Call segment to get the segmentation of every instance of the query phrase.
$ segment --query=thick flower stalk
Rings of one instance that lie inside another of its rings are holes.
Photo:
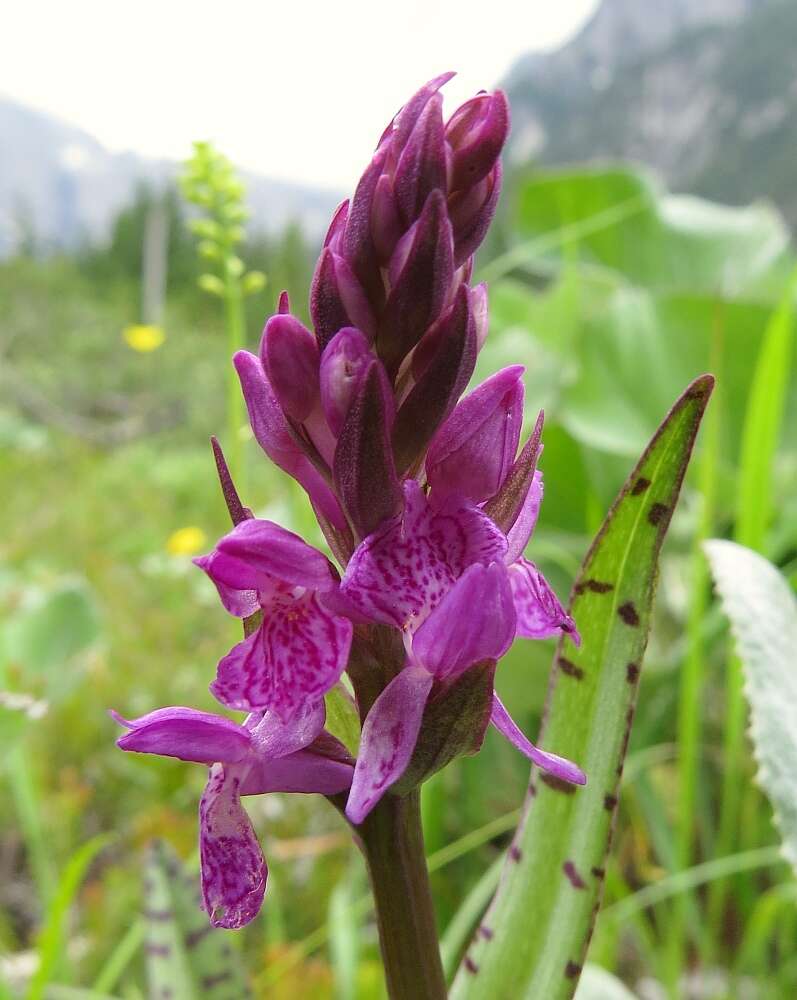
[[[311,331],[292,314],[286,292],[265,327],[257,356],[241,350],[234,357],[255,438],[272,461],[302,484],[338,566],[302,539],[242,508],[224,468],[222,480],[235,526],[198,565],[213,580],[226,611],[245,620],[246,637],[220,660],[210,691],[227,708],[251,713],[242,725],[185,709],[166,709],[127,724],[122,749],[169,754],[213,765],[200,809],[206,908],[216,922],[236,927],[256,913],[266,870],[238,797],[285,788],[333,795],[360,837],[372,875],[389,986],[393,996],[440,996],[442,983],[430,904],[417,813],[419,783],[459,754],[476,752],[490,723],[522,752],[561,781],[584,783],[578,766],[532,744],[514,723],[493,689],[496,663],[517,637],[537,639],[566,635],[577,645],[578,631],[537,567],[524,556],[542,502],[541,413],[528,440],[520,447],[524,400],[521,365],[503,369],[462,398],[487,334],[487,288],[471,284],[473,257],[493,217],[501,183],[500,154],[510,125],[505,95],[480,93],[444,120],[440,90],[450,73],[420,88],[386,128],[353,196],[335,211],[316,269],[310,297]],[[324,730],[324,698],[345,673],[363,725],[356,762]],[[414,915],[396,917],[408,898]]]

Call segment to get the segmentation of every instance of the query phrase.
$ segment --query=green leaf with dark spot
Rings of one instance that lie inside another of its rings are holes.
[[[147,868],[145,888],[145,919],[147,927],[145,950],[150,997],[168,996],[174,1000],[244,1000],[249,994],[239,953],[232,945],[232,932],[213,928],[201,907],[198,876],[188,874],[176,854],[161,840],[151,846]]]
[[[541,743],[546,749],[575,760],[587,774],[587,787],[575,788],[534,772],[522,822],[508,854],[497,893],[483,921],[493,933],[474,939],[452,987],[451,1000],[491,1000],[495,998],[567,1000],[575,993],[601,896],[606,861],[654,596],[659,552],[677,499],[698,429],[714,384],[707,374],[695,380],[679,398],[653,438],[610,511],[589,552],[573,590],[570,609],[583,637],[580,649],[567,638],[561,641],[555,657]]]

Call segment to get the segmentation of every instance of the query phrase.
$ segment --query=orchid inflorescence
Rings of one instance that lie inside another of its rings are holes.
[[[221,659],[210,691],[224,707],[249,713],[243,723],[184,707],[164,708],[123,724],[129,731],[117,741],[124,750],[161,754],[210,766],[199,808],[203,903],[214,925],[238,928],[257,915],[268,872],[259,846],[240,797],[274,791],[319,792],[342,804],[350,824],[361,826],[385,794],[404,794],[456,756],[477,751],[490,722],[522,752],[559,781],[585,782],[577,766],[531,744],[512,720],[492,688],[495,665],[517,636],[540,639],[565,634],[577,644],[579,633],[537,567],[523,556],[542,501],[542,477],[537,468],[543,415],[518,454],[523,412],[522,365],[500,370],[460,401],[487,333],[487,288],[470,284],[474,255],[494,214],[501,183],[500,153],[510,126],[505,95],[479,93],[444,122],[440,89],[453,74],[442,75],[420,89],[389,124],[354,194],[335,211],[314,275],[310,304],[313,333],[291,314],[287,293],[265,327],[258,356],[241,350],[234,357],[255,438],[270,459],[304,487],[341,575],[328,557],[276,523],[255,518],[240,503],[219,454],[222,482],[235,525],[197,565],[212,579],[227,612],[244,620],[246,637]],[[355,703],[363,726],[356,758],[325,728],[325,696],[335,687]]]

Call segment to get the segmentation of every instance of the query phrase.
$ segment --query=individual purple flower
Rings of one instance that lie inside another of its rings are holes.
[[[481,384],[460,402],[432,440],[425,462],[431,503],[436,507],[454,494],[464,497],[483,506],[505,488],[513,470],[527,459],[527,452],[516,458],[523,416],[524,393],[522,380],[523,366],[515,365],[501,370]],[[517,636],[542,639],[566,633],[578,644],[580,640],[574,623],[537,567],[523,556],[536,524],[542,500],[543,488],[541,471],[531,468],[531,474],[519,492],[516,513],[501,526],[506,531],[507,545],[504,561],[508,568],[517,617]],[[542,432],[540,420],[536,437]]]
[[[332,594],[338,587],[337,575],[326,557],[296,535],[270,521],[247,518],[221,539],[211,554],[193,560],[212,579],[229,614],[246,619],[262,610],[262,623],[220,661],[211,690],[217,700],[230,708],[248,711],[270,709],[286,724],[317,704],[337,682],[347,663],[352,635],[352,622],[328,610],[323,603],[325,595]]]
[[[334,795],[349,789],[353,772],[352,763],[343,747],[323,732],[324,720],[323,703],[319,703],[289,726],[285,726],[274,713],[251,715],[243,725],[213,714],[183,707],[162,708],[130,722],[112,711],[111,715],[129,731],[117,740],[117,746],[126,751],[157,754],[209,765],[208,780],[199,804],[201,877],[203,905],[214,927],[239,928],[253,919],[260,909],[266,887],[267,867],[257,838],[241,802],[241,796],[283,791]]]
[[[341,585],[341,594],[361,613],[373,621],[401,629],[407,654],[405,666],[374,702],[363,727],[360,751],[346,813],[353,823],[360,823],[381,797],[406,769],[420,731],[424,708],[435,682],[447,684],[478,662],[498,659],[508,648],[518,630],[518,612],[507,562],[508,544],[505,535],[481,509],[461,495],[449,494],[438,507],[430,504],[417,482],[410,480],[404,484],[405,510],[365,539],[352,555]],[[568,780],[575,771],[560,768],[543,754],[536,756]],[[501,725],[501,730],[526,754],[531,743],[514,740],[512,731]]]

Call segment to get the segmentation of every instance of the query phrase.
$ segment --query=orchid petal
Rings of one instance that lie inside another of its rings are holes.
[[[427,698],[433,682],[433,676],[422,668],[409,666],[403,669],[387,686],[375,701],[365,720],[351,789],[345,813],[352,823],[360,824],[394,782],[401,777],[411,758],[417,739]]]
[[[456,676],[475,663],[488,659],[497,659],[504,654],[511,644],[515,634],[516,616],[507,570],[502,564],[496,562],[487,567],[477,564],[470,566],[457,581],[418,630],[412,641],[412,656],[414,661],[422,665],[440,679]]]
[[[208,555],[195,558],[192,562],[206,573],[216,587],[223,606],[231,615],[241,618],[248,618],[259,609],[257,585],[266,581],[252,581],[245,576],[247,567],[231,567],[229,560],[219,560],[217,551]],[[255,585],[241,589],[240,585],[242,578]],[[237,586],[226,581],[233,578]],[[224,575],[224,580],[220,576],[220,569]]]
[[[326,715],[324,699],[309,703],[289,724],[284,724],[275,712],[269,710],[251,731],[251,738],[254,753],[263,758],[280,758],[285,757],[305,748],[315,740],[324,727]]]
[[[203,904],[212,925],[217,927],[238,928],[250,922],[259,912],[265,891],[267,868],[260,846],[247,815],[240,802],[241,768],[216,764],[211,769],[206,787],[200,801],[200,849]]]
[[[305,749],[276,759],[258,760],[253,764],[240,789],[241,795],[262,794],[270,792],[315,793],[326,795],[333,795],[349,790],[354,772],[353,764],[330,759]]]
[[[248,711],[270,707],[284,724],[295,720],[306,706],[320,699],[338,680],[347,663],[352,633],[352,622],[328,613],[311,591],[297,597],[287,594],[273,600],[259,629],[232,649],[220,662],[211,690],[216,698],[228,707]]]
[[[180,706],[159,709],[134,720],[125,720],[115,712],[111,713],[114,720],[130,730],[116,741],[122,750],[174,757],[185,761],[209,764],[219,761],[233,763],[243,760],[251,751],[251,737],[247,730],[233,721],[217,715]]]
[[[582,770],[568,760],[557,755],[542,750],[529,741],[511,717],[497,695],[494,693],[491,722],[501,734],[537,766],[563,781],[580,785],[585,785],[587,780]]]
[[[296,534],[271,521],[252,518],[241,522],[217,543],[217,552],[223,556],[228,556],[250,567],[255,572],[292,585],[321,591],[331,589],[336,584],[330,564],[326,557]]]
[[[364,614],[374,621],[414,630],[423,622],[458,577],[475,561],[487,564],[504,558],[506,543],[504,536],[476,506],[452,497],[437,511],[432,510],[417,482],[409,480],[404,484],[405,506],[403,514],[388,521],[364,540],[353,554],[341,584],[341,592]]]
[[[509,567],[510,580],[517,616],[517,636],[534,639],[541,639],[557,636],[563,633],[568,634],[576,645],[580,644],[580,637],[573,620],[566,612],[542,574],[531,561],[521,558]]]
[[[536,470],[520,511],[514,523],[507,532],[508,549],[506,559],[508,564],[514,563],[523,553],[531,538],[537,521],[543,497],[543,478],[541,470]]]

